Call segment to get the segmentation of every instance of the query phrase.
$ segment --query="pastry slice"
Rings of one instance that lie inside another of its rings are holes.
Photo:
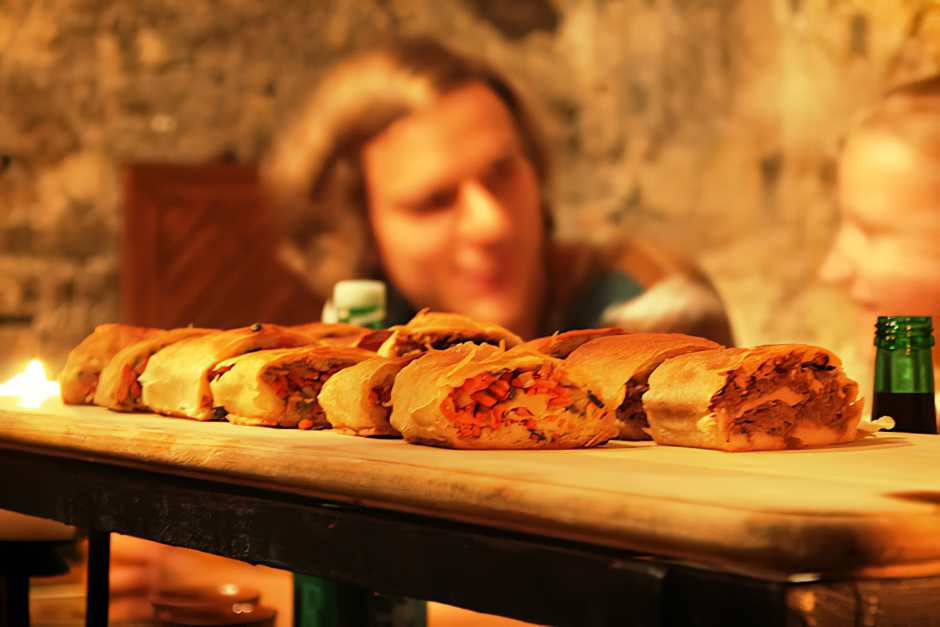
[[[256,323],[251,326],[228,330],[176,342],[153,355],[138,380],[141,384],[143,404],[157,413],[194,419],[203,421],[215,419],[208,375],[218,363],[226,359],[258,350],[309,345],[313,342],[308,336],[277,325]]]
[[[138,327],[115,323],[98,325],[93,333],[87,337],[70,352],[65,365],[59,376],[60,392],[63,402],[69,404],[92,404],[101,372],[121,349],[136,342],[160,333],[161,329]]]
[[[508,351],[489,345],[462,344],[445,350],[429,352],[403,368],[395,380],[391,393],[392,409],[390,422],[409,442],[461,449],[557,449],[597,446],[616,436],[618,431],[613,415],[591,390],[591,384],[566,368],[565,362],[536,352]]]
[[[642,396],[647,390],[647,381],[650,373],[666,359],[687,353],[711,349],[722,348],[719,344],[703,338],[674,333],[636,333],[601,338],[590,341],[573,351],[567,359],[569,366],[582,369],[599,383],[601,399],[611,408],[616,408],[616,418],[619,429],[619,438],[629,440],[645,440],[650,438],[645,429],[649,427],[642,403]]]
[[[378,350],[379,355],[387,357],[398,357],[410,354],[443,349],[465,342],[480,344],[504,345],[508,348],[522,343],[521,337],[498,325],[479,322],[463,315],[422,310],[408,324],[389,327],[390,334]]]
[[[396,375],[409,363],[422,354],[417,353],[397,358],[373,357],[339,372],[325,383],[318,398],[333,429],[361,436],[399,436],[399,432],[388,422],[391,412],[391,391]]]
[[[330,427],[318,400],[321,389],[336,373],[367,359],[375,354],[361,349],[318,346],[267,350],[245,354],[219,362],[209,374],[215,416],[237,424],[274,427],[325,428]]]
[[[347,347],[355,347],[366,336],[374,332],[370,329],[356,325],[341,323],[333,323],[313,322],[305,324],[289,326],[288,329],[307,335],[313,340],[320,344],[332,346]]]
[[[691,353],[667,360],[652,373],[643,401],[653,439],[660,444],[740,451],[787,449],[847,442],[855,439],[863,403],[857,396],[858,384],[845,375],[837,356],[823,348],[797,344],[763,346],[750,349],[721,349]]]
[[[138,379],[145,369],[152,355],[170,345],[183,340],[220,332],[216,330],[197,328],[181,328],[164,331],[125,347],[113,357],[101,374],[94,399],[95,404],[117,411],[139,411],[148,409],[141,400],[142,388]]]
[[[617,327],[596,329],[582,329],[556,333],[550,336],[537,338],[521,344],[519,348],[546,354],[556,358],[563,359],[567,358],[571,353],[584,344],[598,338],[612,336],[623,335],[626,331]]]

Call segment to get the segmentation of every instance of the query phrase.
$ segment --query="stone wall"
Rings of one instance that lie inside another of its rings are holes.
[[[249,162],[258,159],[276,125],[330,62],[352,49],[389,33],[432,33],[460,50],[481,54],[525,83],[549,115],[558,160],[557,205],[563,232],[603,239],[621,230],[674,240],[701,261],[723,292],[741,342],[819,341],[845,354],[851,370],[862,367],[847,321],[852,311],[842,296],[817,282],[814,275],[838,220],[832,198],[834,148],[851,118],[888,84],[936,72],[940,58],[940,6],[930,0],[860,2],[856,0],[623,0],[332,0],[270,3],[245,0],[134,3],[117,0],[7,0],[0,8],[0,172],[0,377],[21,358],[36,353],[58,366],[66,350],[98,323],[117,318],[118,235],[120,230],[119,165],[136,161],[198,162],[223,157]]]

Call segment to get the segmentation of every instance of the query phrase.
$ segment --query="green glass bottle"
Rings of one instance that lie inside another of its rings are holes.
[[[427,619],[426,603],[419,600],[372,592],[360,587],[302,574],[294,574],[294,627],[345,627],[355,625],[371,627],[426,627]],[[334,287],[332,306],[337,322],[352,324],[374,329],[384,328],[385,322],[386,298],[385,284],[380,281],[362,280],[350,280],[337,283]]]
[[[895,421],[894,431],[916,433],[937,434],[933,371],[932,348],[935,341],[930,317],[902,316],[880,316],[877,320],[875,338],[876,354],[872,417],[891,416]]]

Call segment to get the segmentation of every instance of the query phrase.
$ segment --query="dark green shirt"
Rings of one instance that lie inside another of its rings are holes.
[[[645,290],[636,280],[624,272],[614,269],[595,277],[578,290],[567,306],[548,312],[542,329],[543,335],[549,335],[557,331],[596,327],[602,324],[601,317],[605,309],[611,305],[625,302],[641,294]],[[417,313],[415,308],[398,292],[390,282],[386,282],[388,286],[387,325],[405,324]]]
[[[546,323],[551,327],[554,320],[556,328],[543,328],[546,335],[559,331],[597,327],[602,325],[602,314],[609,306],[629,301],[643,292],[644,288],[633,278],[620,270],[612,269],[598,276],[578,290],[563,311],[557,312],[557,317],[550,315]]]

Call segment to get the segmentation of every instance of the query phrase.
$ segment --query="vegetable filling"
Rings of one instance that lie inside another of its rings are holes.
[[[533,368],[520,368],[476,375],[454,389],[441,403],[441,413],[455,424],[459,437],[469,439],[480,438],[485,429],[497,429],[514,425],[522,426],[528,431],[530,440],[541,442],[550,438],[539,427],[539,423],[556,426],[563,431],[567,428],[569,419],[584,418],[590,407],[603,408],[603,404],[592,394],[570,383],[562,371],[549,364]]]
[[[136,358],[131,364],[125,366],[122,372],[122,384],[121,389],[125,391],[123,398],[119,398],[118,401],[121,405],[131,407],[141,407],[142,387],[138,379],[145,370],[151,355],[147,355]]]
[[[295,424],[301,429],[318,429],[330,427],[325,414],[317,399],[320,391],[327,380],[346,365],[333,365],[323,370],[306,363],[275,367],[268,370],[262,375],[264,382],[268,384],[279,398],[284,399],[286,404],[282,426],[291,426]]]

